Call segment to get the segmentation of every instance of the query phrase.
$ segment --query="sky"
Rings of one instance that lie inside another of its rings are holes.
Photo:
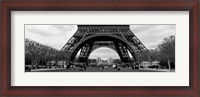
[[[76,31],[77,30],[77,26],[75,25],[25,25],[25,38],[27,38],[45,45],[61,50],[62,48],[73,35]],[[171,35],[175,35],[176,29],[176,25],[130,25],[130,28],[131,30],[148,49],[154,49],[156,48],[158,44],[162,43],[163,39]],[[109,48],[103,47],[93,51],[89,57],[90,58],[95,58],[100,57],[105,60],[111,57],[115,59],[120,57],[118,55],[114,50],[113,50]]]

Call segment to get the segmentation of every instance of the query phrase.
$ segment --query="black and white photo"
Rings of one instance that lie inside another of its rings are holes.
[[[25,72],[175,72],[175,39],[176,25],[172,24],[135,24],[119,25],[115,24],[109,25],[108,24],[104,25],[85,25],[51,24],[26,24],[25,26],[24,24],[25,30]]]

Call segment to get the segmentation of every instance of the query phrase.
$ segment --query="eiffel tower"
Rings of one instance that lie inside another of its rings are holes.
[[[77,53],[80,49],[80,54],[78,60],[78,62],[82,63],[87,62],[87,60],[92,51],[100,47],[107,47],[112,49],[117,52],[120,58],[123,63],[128,63],[137,62],[137,52],[139,52],[147,49],[136,36],[130,29],[129,25],[78,25],[78,28],[76,32],[75,33],[63,47],[61,50],[64,54],[64,58],[66,58],[67,62],[73,62]],[[133,58],[132,60],[128,52],[129,51]]]

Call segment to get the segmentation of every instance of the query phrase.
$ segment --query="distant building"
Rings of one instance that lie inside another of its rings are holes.
[[[99,57],[97,57],[96,62],[97,62],[97,66],[102,64],[103,60]]]
[[[99,57],[97,57],[96,61],[99,62],[101,62],[103,60]]]
[[[114,61],[111,57],[108,59],[107,58],[107,63],[108,65],[112,65]]]
[[[103,60],[99,57],[98,56],[96,60],[97,66],[100,65],[111,65],[115,62],[114,61],[112,58],[106,59],[108,60]]]
[[[146,67],[151,66],[158,66],[160,62],[156,60],[157,61],[153,61],[151,62],[145,61],[141,62],[140,66]]]

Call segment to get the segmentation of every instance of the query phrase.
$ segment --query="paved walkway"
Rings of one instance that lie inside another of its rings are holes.
[[[145,69],[141,68],[140,70],[148,70],[157,71],[166,72],[170,72],[170,70],[168,69]]]
[[[50,68],[52,69],[47,68],[44,68],[40,69],[35,69],[30,71],[36,72],[39,71],[37,72],[44,71],[48,71],[46,72],[50,71],[54,71],[65,70],[65,68]]]
[[[79,68],[71,69],[59,68],[45,69],[37,69],[30,71],[32,72],[171,72],[167,69],[145,69],[133,70],[129,68],[122,68],[118,71],[117,71],[113,68],[109,67],[110,68],[104,68],[103,70],[96,67],[87,67],[85,71],[83,71],[83,70]],[[170,71],[173,72],[175,71]]]

